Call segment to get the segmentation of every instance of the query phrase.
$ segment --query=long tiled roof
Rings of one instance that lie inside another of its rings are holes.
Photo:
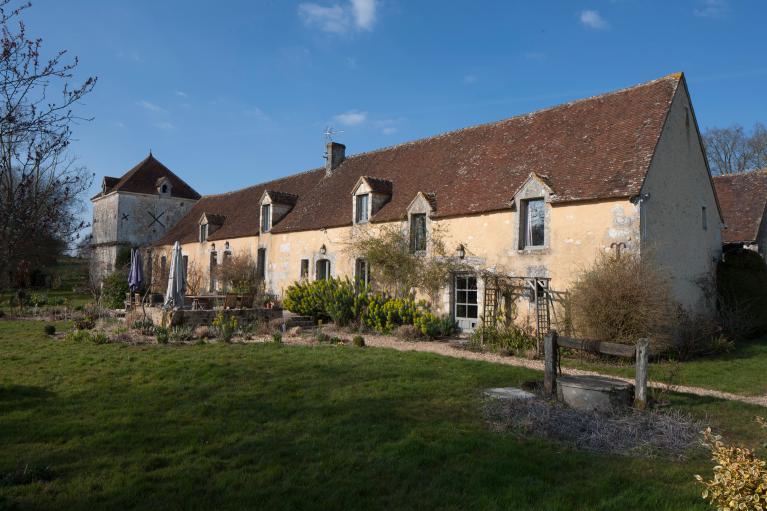
[[[159,161],[151,154],[119,178],[105,177],[106,190],[98,194],[94,198],[116,191],[123,191],[146,194],[157,194],[158,180],[166,176],[171,185],[171,196],[180,198],[199,199],[200,195],[184,181]]]
[[[429,195],[439,206],[433,217],[449,217],[509,209],[511,198],[533,171],[553,189],[552,203],[632,197],[639,194],[661,133],[673,98],[684,76],[680,73],[625,89],[488,124],[471,127],[416,141],[348,157],[328,177],[322,168],[227,194],[203,197],[195,208],[160,240],[159,244],[194,241],[197,231],[196,225],[202,210],[227,216],[224,227],[214,233],[217,239],[256,235],[259,227],[259,200],[264,190],[276,190],[298,195],[295,206],[271,231],[275,233],[344,226],[352,224],[352,204],[350,193],[361,176],[374,176],[378,182],[391,182],[391,198],[371,219],[372,223],[404,219],[407,207],[419,191]]]
[[[752,243],[756,241],[761,223],[767,206],[767,168],[761,171],[721,176],[715,176],[713,179],[723,216],[725,227],[722,232],[723,243]]]

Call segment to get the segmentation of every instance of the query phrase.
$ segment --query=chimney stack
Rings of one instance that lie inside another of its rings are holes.
[[[325,166],[326,172],[326,176],[330,176],[334,170],[345,160],[345,145],[331,141],[326,143],[326,150],[325,157],[326,161]]]

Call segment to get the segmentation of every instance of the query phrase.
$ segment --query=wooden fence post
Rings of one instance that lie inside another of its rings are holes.
[[[648,371],[649,349],[649,339],[639,339],[636,346],[636,353],[635,396],[634,406],[639,409],[645,409],[647,405],[647,391]]]
[[[553,330],[544,337],[544,390],[545,396],[550,398],[555,396],[556,390],[556,370],[557,348],[557,340],[558,336],[557,331]]]

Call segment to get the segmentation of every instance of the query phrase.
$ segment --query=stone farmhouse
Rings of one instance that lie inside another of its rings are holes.
[[[486,271],[527,278],[536,289],[542,281],[552,290],[563,291],[600,253],[624,250],[638,252],[668,270],[675,298],[688,310],[703,311],[713,308],[700,284],[711,276],[721,253],[721,216],[685,79],[681,72],[621,90],[490,123],[348,157],[342,144],[328,142],[325,166],[235,191],[194,199],[193,189],[172,201],[181,219],[158,237],[152,248],[155,254],[168,254],[173,243],[179,241],[189,262],[203,272],[207,291],[219,289],[214,270],[230,254],[245,253],[253,258],[268,290],[279,295],[295,280],[341,277],[368,279],[370,269],[365,261],[357,260],[346,251],[348,240],[361,230],[394,224],[409,232],[412,250],[429,252],[429,234],[438,227],[449,248],[474,270],[456,276],[433,308],[452,315],[466,331],[475,328],[483,313]],[[134,216],[148,214],[140,208],[131,210]],[[532,298],[522,300],[531,311]]]
[[[763,258],[767,258],[767,222],[765,218],[767,211],[767,168],[759,171],[740,174],[717,176],[713,178],[718,198],[721,206],[724,223],[724,227],[722,231],[722,239],[725,251],[732,248],[742,247],[757,251]]]
[[[135,247],[151,245],[157,241],[188,212],[201,197],[198,193],[154,157],[150,152],[149,156],[119,178],[103,177],[101,191],[91,199],[93,206],[93,213],[91,247],[92,251],[92,276],[97,282],[114,270],[120,251]]]

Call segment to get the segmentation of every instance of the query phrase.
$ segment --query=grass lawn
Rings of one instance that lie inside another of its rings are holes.
[[[424,509],[655,510],[706,509],[692,475],[710,471],[705,452],[686,462],[613,457],[575,452],[562,445],[488,432],[481,419],[479,394],[482,388],[519,383],[541,375],[525,369],[418,353],[369,348],[250,345],[139,346],[77,344],[46,339],[38,322],[2,321],[0,333],[0,478],[22,466],[50,467],[52,480],[26,484],[0,483],[0,509],[387,509]],[[764,409],[692,396],[675,396],[674,404],[701,416],[707,415],[729,436],[754,443],[751,417]]]
[[[652,379],[677,385],[695,386],[746,395],[767,395],[767,339],[763,338],[755,341],[738,343],[732,353],[695,359],[681,363],[651,362],[648,375]],[[562,366],[598,371],[603,373],[631,377],[635,376],[633,362],[622,365],[609,364],[587,359],[562,357]]]

